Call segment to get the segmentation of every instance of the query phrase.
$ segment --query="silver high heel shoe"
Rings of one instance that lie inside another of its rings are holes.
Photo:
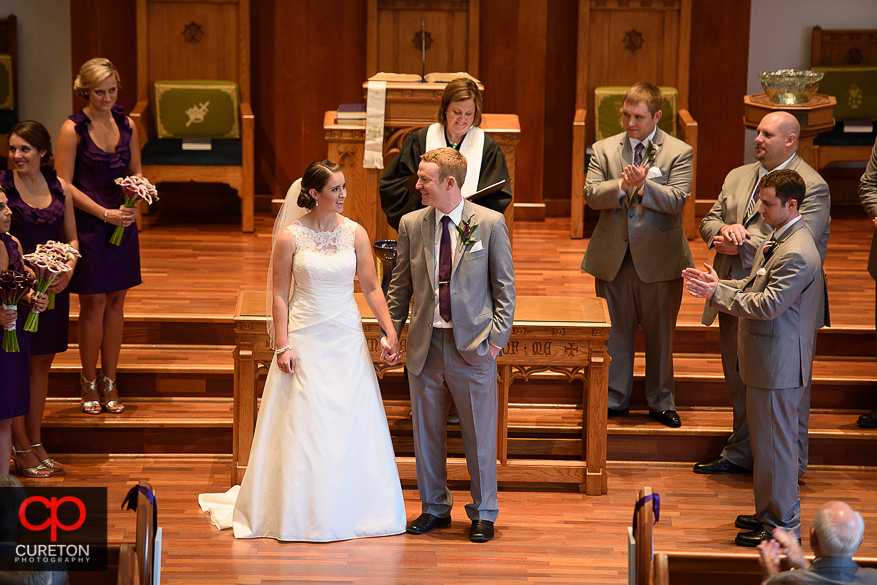
[[[54,470],[49,468],[42,464],[36,467],[30,468],[25,468],[19,459],[19,455],[31,452],[33,449],[23,450],[18,450],[13,447],[13,452],[12,456],[15,463],[16,468],[21,470],[22,474],[26,477],[37,478],[47,478],[54,474]]]
[[[55,471],[59,471],[63,470],[63,464],[60,463],[51,458],[46,458],[41,461],[42,465],[49,469]],[[31,450],[35,448],[42,447],[41,443],[31,444]]]
[[[81,408],[84,413],[91,415],[99,415],[102,411],[100,401],[87,399],[87,396],[91,394],[96,398],[99,398],[98,392],[96,386],[97,379],[89,381],[81,374],[80,382],[81,390]]]
[[[101,401],[104,407],[109,413],[116,414],[122,413],[125,409],[125,407],[118,398],[118,393],[115,380],[112,380],[108,378],[101,372],[97,379],[101,396]],[[107,400],[108,396],[111,392],[116,392],[116,398],[114,399]]]

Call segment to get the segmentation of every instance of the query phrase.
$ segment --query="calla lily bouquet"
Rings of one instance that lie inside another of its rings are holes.
[[[135,176],[129,176],[115,179],[115,183],[122,187],[125,195],[124,207],[129,208],[133,208],[140,199],[150,205],[158,199],[157,190],[147,179]],[[109,243],[117,246],[120,245],[125,227],[119,224],[114,230]]]
[[[12,269],[8,269],[0,273],[0,300],[5,310],[17,310],[17,304],[26,293],[36,285],[36,281],[30,274],[22,273]],[[19,352],[20,350],[16,333],[16,325],[12,324],[9,328],[5,329],[3,336],[2,349],[7,352]]]
[[[37,283],[35,290],[41,293],[47,293],[49,287],[58,275],[72,270],[68,263],[72,259],[81,256],[75,248],[68,244],[54,241],[51,241],[38,245],[35,252],[24,256],[24,260],[30,264],[37,276]],[[25,331],[34,332],[38,330],[39,313],[32,310],[27,319],[24,327]],[[49,292],[49,309],[54,309],[55,294]]]

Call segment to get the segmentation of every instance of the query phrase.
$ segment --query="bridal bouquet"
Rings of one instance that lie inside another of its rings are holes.
[[[0,273],[0,300],[4,310],[17,310],[17,305],[20,300],[35,284],[35,279],[28,274],[24,274],[12,269],[8,269]],[[16,327],[14,323],[5,330],[3,336],[2,349],[7,352],[18,352],[20,351],[16,333]]]
[[[124,207],[129,208],[133,208],[139,200],[143,200],[148,204],[152,204],[158,197],[156,188],[145,178],[134,176],[115,179],[115,183],[122,187],[125,195]],[[121,242],[125,227],[121,225],[115,227],[110,240],[111,244],[118,246]]]
[[[44,244],[39,244],[34,252],[23,257],[31,265],[37,276],[37,283],[35,290],[41,293],[47,293],[49,286],[59,274],[73,270],[67,263],[75,257],[81,257],[78,251],[72,246],[68,244],[54,241],[49,241]],[[24,327],[25,331],[34,332],[38,330],[39,313],[31,310]],[[48,309],[54,309],[55,294],[48,291],[49,303]]]

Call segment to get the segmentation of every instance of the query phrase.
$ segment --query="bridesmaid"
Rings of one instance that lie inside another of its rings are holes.
[[[107,412],[118,414],[124,410],[115,384],[124,323],[124,302],[128,289],[141,283],[138,233],[135,223],[137,208],[125,208],[123,190],[113,182],[117,178],[134,175],[142,176],[137,134],[132,122],[116,103],[120,79],[114,65],[106,58],[94,58],[82,65],[73,88],[88,103],[61,126],[57,145],[56,167],[60,178],[70,184],[75,210],[76,226],[82,255],[70,285],[71,292],[79,294],[80,314],[77,328],[81,365],[81,408],[86,414],[100,414],[102,405]],[[113,229],[119,225],[126,226],[121,246],[109,244]],[[96,372],[98,357],[101,363],[101,375]]]
[[[51,138],[45,127],[37,121],[28,120],[15,125],[9,137],[9,157],[13,163],[13,170],[0,172],[0,184],[6,192],[12,215],[11,233],[19,240],[25,255],[34,252],[37,246],[50,240],[65,242],[78,249],[72,197],[69,187],[48,164],[52,156]],[[61,464],[48,457],[41,440],[41,425],[48,389],[49,373],[55,354],[67,351],[69,322],[69,292],[67,288],[73,272],[64,272],[56,277],[49,290],[56,295],[54,309],[41,315],[37,332],[28,336],[30,351],[30,412],[13,420],[13,444],[20,453],[35,452],[27,458],[33,458],[47,468],[58,472],[64,468]],[[76,262],[74,258],[68,263],[73,268]]]
[[[29,407],[29,353],[27,339],[23,331],[25,311],[20,307],[18,311],[4,309],[0,305],[0,329],[12,324],[16,324],[16,334],[20,348],[20,352],[7,352],[0,349],[0,431],[0,475],[8,474],[10,457],[13,453],[11,431],[13,419],[27,414]],[[19,242],[12,236],[8,234],[12,217],[5,192],[0,187],[0,271],[12,269],[23,273],[27,270],[22,260],[22,252]],[[29,468],[30,463],[37,463],[30,450],[20,452],[16,450],[14,456],[16,463],[21,465],[27,477],[47,477],[54,472],[39,464]],[[40,312],[48,306],[48,296],[43,294],[37,295],[31,290],[22,301],[29,297]]]

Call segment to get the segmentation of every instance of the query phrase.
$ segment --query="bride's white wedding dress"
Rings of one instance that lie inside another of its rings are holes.
[[[405,509],[385,412],[353,292],[356,258],[354,250],[355,222],[345,218],[334,231],[316,233],[296,222],[288,228],[295,235],[296,249],[293,260],[294,289],[289,311],[288,342],[296,358],[294,375],[282,373],[273,361],[265,385],[246,474],[238,492],[231,521],[236,538],[268,537],[286,541],[331,541],[398,534],[405,532]],[[223,514],[203,494],[199,501],[217,517]]]

